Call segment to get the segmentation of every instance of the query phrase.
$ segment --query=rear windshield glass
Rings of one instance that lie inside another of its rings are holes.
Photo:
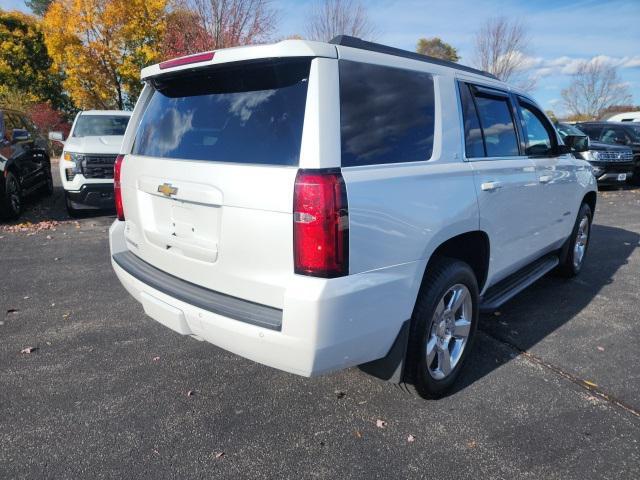
[[[74,137],[97,136],[120,136],[124,135],[130,117],[121,115],[117,116],[103,115],[80,115],[77,120],[72,136]]]
[[[432,154],[434,131],[434,90],[433,79],[430,74],[408,70],[342,60],[339,65],[340,83],[340,94],[342,163],[342,167],[422,161],[429,160]]]
[[[249,164],[298,165],[310,65],[311,59],[289,59],[284,61],[254,62],[214,68],[157,80],[153,83],[154,91],[138,128],[132,154],[179,159],[216,161]]]

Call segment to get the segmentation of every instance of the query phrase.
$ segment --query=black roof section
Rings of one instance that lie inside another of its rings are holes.
[[[402,57],[443,66],[484,76],[492,79],[499,80],[497,77],[487,72],[453,62],[436,58],[405,50],[363,40],[359,38],[345,35],[338,35],[329,42],[331,44],[355,48]]]

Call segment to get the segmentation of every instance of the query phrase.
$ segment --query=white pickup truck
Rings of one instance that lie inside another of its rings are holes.
[[[69,137],[65,142],[59,165],[61,183],[64,190],[68,213],[73,216],[83,212],[99,210],[114,210],[113,185],[113,171],[115,159],[120,150],[123,138],[131,113],[126,111],[108,110],[89,110],[79,112],[74,120]]]
[[[537,104],[526,94],[485,73],[467,67],[341,35],[329,43],[289,40],[273,44],[208,52],[165,62],[142,70],[145,87],[137,103],[115,166],[115,192],[118,217],[110,229],[111,262],[120,281],[151,317],[179,333],[207,341],[255,361],[299,375],[310,376],[358,365],[377,376],[403,384],[424,397],[441,397],[458,377],[476,331],[479,311],[495,309],[552,269],[569,276],[579,273],[585,258],[596,199],[596,183],[589,164],[570,154],[587,146],[583,138],[568,136],[563,142]]]

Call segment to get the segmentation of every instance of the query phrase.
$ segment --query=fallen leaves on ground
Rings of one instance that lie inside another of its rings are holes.
[[[195,392],[196,391],[190,390],[188,392],[187,390],[186,396],[189,397],[190,397],[194,396]]]
[[[381,419],[377,419],[376,422],[376,426],[383,429],[387,427],[387,422]]]
[[[31,347],[26,347],[21,350],[20,353],[23,354],[30,354],[37,350],[39,348],[37,347],[33,347],[29,346]]]
[[[471,449],[475,448],[477,445],[476,441],[474,440],[470,440],[472,441],[467,442],[467,447]]]
[[[152,358],[152,361],[156,362],[160,360],[160,357],[158,356],[156,356]]]
[[[602,352],[605,351],[604,347],[599,346],[595,347],[597,348],[597,350]]]
[[[12,233],[27,233],[31,234],[36,233],[42,231],[55,231],[60,223],[57,221],[51,220],[42,221],[33,223],[28,221],[12,225],[6,225],[0,226],[0,230]],[[48,234],[47,237],[49,239],[52,237]]]
[[[337,390],[333,393],[335,393],[337,399],[340,399],[345,397],[346,396],[346,392],[338,390]]]
[[[226,452],[220,451],[222,452],[214,452],[213,455],[215,459],[222,459],[224,457],[225,453]]]
[[[12,308],[11,308],[6,310],[6,315],[14,314],[20,311],[18,310],[20,309]]]
[[[356,438],[361,439],[363,435],[362,434],[360,431],[356,430],[353,433],[353,434]]]
[[[410,443],[416,442],[415,441],[416,437],[414,435],[410,434],[409,434],[407,438],[407,442]]]
[[[595,383],[587,380],[583,380],[584,383],[588,386],[592,387],[596,387],[599,386]]]

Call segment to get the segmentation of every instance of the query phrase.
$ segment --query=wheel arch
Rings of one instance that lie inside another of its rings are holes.
[[[436,258],[446,257],[456,259],[467,263],[475,273],[478,284],[479,291],[482,291],[487,279],[489,267],[490,251],[490,241],[486,232],[478,230],[462,233],[450,238],[440,244],[433,252],[430,257],[423,274],[422,283],[424,283],[426,273],[433,262]]]
[[[597,200],[597,195],[595,191],[588,191],[584,196],[582,200],[581,205],[584,203],[588,204],[591,209],[592,217],[594,217]]]
[[[477,278],[479,291],[482,291],[488,275],[490,248],[490,241],[486,232],[479,230],[474,230],[458,234],[443,241],[436,247],[428,258],[420,280],[420,285],[416,292],[413,308],[414,308],[424,284],[428,270],[432,266],[435,259],[445,257],[460,260],[470,265]],[[407,319],[402,325],[398,334],[387,355],[377,360],[360,365],[361,370],[380,379],[393,383],[401,383],[404,372],[405,359],[408,342],[410,325],[410,319]]]

